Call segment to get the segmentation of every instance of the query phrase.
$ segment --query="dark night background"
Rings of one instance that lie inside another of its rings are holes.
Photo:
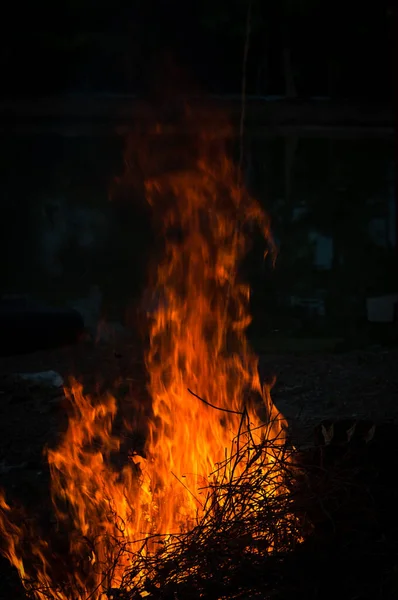
[[[160,0],[105,1],[73,0],[51,3],[42,0],[34,3],[14,3],[2,18],[1,47],[2,94],[21,94],[34,96],[77,91],[146,93],[153,83],[153,76],[167,50],[173,55],[177,64],[185,68],[203,91],[220,94],[240,92],[242,56],[248,4],[246,0],[189,2]],[[284,77],[284,51],[288,50],[297,94],[301,97],[325,95],[336,98],[387,99],[391,97],[393,19],[392,0],[383,0],[364,3],[357,0],[304,0],[254,1],[252,8],[252,27],[247,87],[248,94],[282,94],[286,92]]]
[[[252,289],[249,339],[259,357],[259,372],[263,380],[277,376],[271,399],[288,420],[294,442],[313,440],[323,418],[336,422],[344,443],[329,448],[339,456],[353,422],[382,425],[398,418],[398,226],[396,97],[398,41],[397,0],[229,0],[25,0],[3,6],[0,27],[0,488],[30,508],[29,515],[43,514],[46,527],[49,474],[43,447],[53,447],[66,427],[67,405],[62,390],[40,383],[27,384],[14,374],[57,371],[67,383],[70,374],[81,378],[87,390],[113,392],[122,415],[148,402],[140,325],[147,334],[146,313],[154,309],[145,294],[149,262],[158,243],[143,189],[144,172],[130,167],[146,160],[156,173],[197,168],[190,155],[205,127],[225,143],[235,160],[244,144],[243,183],[269,214],[278,252],[275,269],[264,261],[264,240],[257,238],[242,270]],[[383,535],[373,536],[372,516],[362,517],[353,483],[361,469],[329,477],[323,466],[316,471],[326,476],[324,497],[333,507],[336,484],[347,512],[333,520],[323,504],[322,488],[313,487],[312,506],[320,505],[320,538],[325,548],[304,553],[292,578],[277,569],[274,578],[292,588],[283,598],[341,599],[398,598],[398,526],[396,514],[397,429],[386,429],[376,459],[377,480],[386,486],[379,504]],[[0,555],[0,600],[26,599],[15,570]],[[249,5],[251,10],[246,86],[245,135],[239,136],[242,107],[242,70]],[[237,546],[236,561],[251,581],[251,568]],[[377,497],[362,480],[367,502]],[[192,111],[188,127],[181,96]],[[262,563],[254,577],[268,575]],[[218,575],[217,563],[210,562],[213,577]],[[232,124],[225,134],[225,118]],[[165,130],[153,128],[166,122]]]
[[[50,3],[42,1],[12,5],[2,19],[0,42],[2,90],[0,95],[3,218],[0,225],[0,251],[10,259],[3,264],[0,294],[37,294],[51,302],[64,303],[99,288],[103,311],[119,320],[130,297],[138,298],[145,281],[148,257],[152,250],[143,197],[137,202],[137,190],[122,190],[118,202],[109,203],[116,177],[121,175],[126,142],[133,128],[142,128],[144,145],[149,143],[148,131],[165,107],[172,127],[178,123],[178,106],[173,114],[174,99],[196,96],[195,127],[219,128],[220,116],[231,119],[235,138],[229,146],[237,157],[242,85],[242,70],[249,5],[251,9],[246,83],[247,104],[244,172],[246,184],[269,212],[280,253],[272,279],[264,275],[261,247],[249,265],[255,319],[269,313],[267,328],[294,322],[300,331],[346,335],[348,330],[366,327],[366,299],[396,292],[396,238],[395,153],[393,123],[395,84],[396,14],[392,0],[373,1],[366,5],[358,0],[282,0],[278,2],[251,0],[186,2],[159,0],[72,0]],[[175,151],[179,143],[173,132],[167,140],[151,139],[152,148],[172,144]],[[367,255],[367,270],[360,261]]]

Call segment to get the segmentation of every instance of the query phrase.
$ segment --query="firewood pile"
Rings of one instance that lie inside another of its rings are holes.
[[[155,600],[195,598],[217,599],[248,598],[343,598],[349,600],[356,598],[396,598],[398,593],[398,490],[395,478],[398,464],[397,427],[391,423],[376,424],[368,421],[350,421],[322,422],[314,432],[314,445],[304,450],[286,449],[273,469],[266,469],[273,443],[266,442],[255,450],[264,455],[264,460],[249,477],[247,470],[238,478],[234,477],[234,467],[244,456],[249,447],[244,445],[219,468],[224,471],[216,487],[209,488],[205,513],[194,529],[185,534],[173,536],[166,542],[159,536],[160,551],[155,555],[142,553],[134,558],[120,590],[108,590],[108,599],[137,600],[145,597]],[[283,473],[283,482],[273,480],[276,472]]]
[[[398,428],[395,423],[347,420],[322,422],[315,428],[312,446],[297,449],[289,441],[281,452],[279,439],[269,440],[272,423],[257,432],[251,432],[247,414],[243,411],[240,429],[223,463],[216,466],[213,482],[205,491],[204,508],[195,526],[187,532],[156,536],[142,540],[140,551],[132,551],[126,542],[115,539],[109,542],[119,547],[116,555],[131,553],[130,565],[118,590],[104,587],[103,600],[179,600],[202,598],[210,600],[277,598],[289,600],[302,597],[317,599],[338,599],[398,598],[398,489],[396,478],[398,463]],[[34,581],[29,582],[29,598],[67,598],[72,600],[84,598],[70,589],[62,590],[62,577],[56,590],[40,589]],[[155,541],[160,549],[155,553],[145,549]],[[107,578],[106,565],[92,565],[104,571],[104,582]],[[245,464],[243,471],[236,467]]]

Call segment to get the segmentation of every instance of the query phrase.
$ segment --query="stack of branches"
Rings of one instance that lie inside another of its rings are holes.
[[[245,408],[242,413],[238,434],[232,443],[232,449],[223,462],[217,465],[211,476],[212,483],[208,485],[205,503],[195,526],[189,532],[168,536],[158,536],[159,551],[155,553],[148,549],[149,543],[153,548],[154,538],[144,540],[140,551],[132,555],[132,567],[126,571],[119,590],[108,590],[108,597],[117,600],[137,600],[144,597],[155,600],[177,598],[206,598],[210,600],[224,598],[259,598],[274,590],[281,575],[280,569],[283,556],[295,548],[301,538],[301,526],[293,511],[292,476],[295,468],[293,458],[294,449],[278,437],[272,439],[272,432],[279,429],[274,422],[252,429],[248,414]]]
[[[299,450],[270,437],[272,424],[267,425],[260,444],[256,444],[247,414],[244,410],[239,433],[233,444],[234,451],[217,467],[215,483],[209,486],[205,508],[196,526],[189,532],[157,540],[162,547],[157,554],[145,551],[146,539],[140,553],[136,554],[119,590],[108,592],[109,599],[138,600],[145,597],[154,600],[201,598],[212,600],[264,598],[299,598],[303,595],[313,598],[369,598],[396,598],[398,593],[398,521],[396,515],[398,496],[393,474],[398,464],[398,448],[395,437],[386,440],[386,429],[370,443],[361,441],[336,447],[315,447]]]
[[[277,430],[273,423],[264,424],[262,432],[252,431],[247,411],[243,410],[239,430],[226,459],[217,466],[207,490],[206,500],[194,527],[185,533],[154,536],[133,544],[123,538],[107,540],[116,562],[128,552],[131,566],[125,571],[117,590],[105,586],[113,577],[108,565],[93,565],[104,573],[104,598],[111,600],[180,600],[191,599],[220,600],[269,598],[281,600],[308,597],[315,599],[341,598],[345,600],[398,597],[398,520],[396,514],[398,495],[394,479],[398,460],[395,437],[390,443],[381,436],[380,446],[364,445],[341,447],[313,447],[299,451],[287,442],[272,438],[271,432]],[[48,597],[41,589],[43,597],[58,598],[53,590],[47,590]],[[81,598],[85,595],[67,592],[65,598]]]

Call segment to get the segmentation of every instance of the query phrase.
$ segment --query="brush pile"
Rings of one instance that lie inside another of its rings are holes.
[[[260,431],[251,431],[247,413],[243,410],[240,429],[225,459],[212,475],[196,525],[187,532],[143,538],[139,551],[123,538],[106,540],[116,560],[129,554],[130,564],[117,590],[106,587],[111,575],[104,565],[94,564],[88,568],[103,569],[103,600],[193,600],[272,599],[289,600],[302,598],[354,600],[372,598],[394,599],[398,597],[398,489],[396,477],[398,463],[397,430],[396,425],[346,421],[321,423],[315,432],[315,440],[310,448],[299,450],[287,443],[282,446],[279,439],[269,440],[271,423]],[[45,589],[29,581],[29,598],[88,600],[78,589],[62,584],[62,573],[57,589]],[[94,547],[98,540],[82,540],[82,546]],[[153,553],[154,544],[160,549]]]
[[[144,597],[156,599],[177,598],[249,598],[272,591],[278,585],[280,557],[295,548],[301,536],[301,525],[293,511],[292,481],[293,461],[293,448],[281,443],[279,439],[269,440],[271,424],[255,431],[251,430],[247,412],[243,411],[238,436],[232,441],[232,449],[211,475],[212,484],[207,488],[206,499],[195,527],[188,532],[169,536],[158,536],[159,551],[155,553],[147,552],[145,546],[148,540],[143,541],[141,552],[132,557],[132,567],[126,572],[121,589],[108,592],[108,597],[114,599],[137,600]]]
[[[245,444],[235,440],[236,450],[218,468],[215,485],[209,488],[204,513],[194,529],[184,534],[158,538],[159,553],[145,553],[145,541],[139,554],[132,556],[132,563],[119,590],[108,590],[108,598],[115,600],[137,600],[144,597],[154,600],[206,598],[210,600],[243,598],[343,598],[349,600],[364,598],[396,598],[398,593],[398,520],[396,514],[398,495],[395,475],[398,463],[397,428],[392,424],[353,423],[343,422],[321,424],[315,432],[315,444],[310,449],[298,451],[286,445],[282,453],[277,440],[267,440],[253,448],[253,436],[245,434]],[[254,451],[263,458],[252,472],[250,462],[239,477],[234,476],[237,464]]]

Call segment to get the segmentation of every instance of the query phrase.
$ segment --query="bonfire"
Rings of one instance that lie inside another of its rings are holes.
[[[272,403],[269,385],[261,385],[256,357],[246,340],[245,331],[249,323],[249,286],[239,277],[239,266],[250,247],[250,236],[255,227],[262,233],[271,252],[273,248],[268,218],[259,204],[242,187],[237,167],[215,140],[201,138],[188,169],[157,172],[161,170],[143,168],[146,199],[152,207],[156,229],[164,240],[163,253],[152,274],[151,288],[157,307],[148,322],[149,344],[145,358],[152,409],[144,451],[133,450],[124,465],[115,466],[114,456],[120,451],[121,440],[112,427],[118,410],[117,401],[111,394],[98,396],[86,394],[83,384],[72,378],[65,391],[71,410],[68,428],[57,447],[46,450],[51,476],[52,507],[58,531],[48,540],[36,520],[27,519],[1,496],[0,525],[3,539],[2,552],[18,571],[27,592],[37,600],[83,600],[151,598],[244,597],[239,583],[247,564],[258,565],[258,577],[263,577],[260,558],[289,550],[300,538],[292,513],[287,470],[291,463],[286,437],[287,422]],[[133,429],[136,423],[126,423],[126,428]]]

